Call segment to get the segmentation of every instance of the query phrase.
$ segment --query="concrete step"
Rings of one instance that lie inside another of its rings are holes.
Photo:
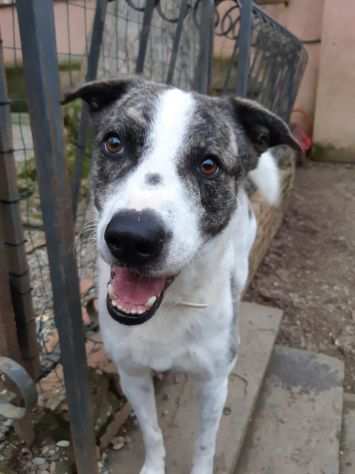
[[[259,393],[275,342],[283,312],[279,310],[254,304],[244,303],[241,308],[241,351],[237,366],[231,375],[229,393],[219,435],[216,459],[216,474],[233,474],[236,464]],[[162,383],[159,388],[157,397],[160,416],[160,421],[165,437],[167,452],[167,473],[172,474],[189,474],[191,467],[193,443],[195,434],[197,415],[197,406],[195,402],[193,384],[187,377],[183,376],[177,380],[172,377]],[[140,432],[136,429],[132,434],[131,448],[126,447],[111,456],[110,463],[111,471],[123,474],[137,474],[143,463],[143,448]]]
[[[341,474],[355,474],[355,395],[346,393],[344,396],[343,429],[342,436],[341,457],[340,458],[341,466]]]
[[[344,367],[341,361],[324,355],[276,346],[270,362],[262,393],[257,405],[236,473],[241,474],[339,474],[339,444],[342,420]]]

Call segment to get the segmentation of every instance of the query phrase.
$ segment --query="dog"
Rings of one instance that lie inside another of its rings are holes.
[[[133,408],[142,431],[145,448],[145,459],[140,474],[165,474],[165,452],[163,438],[158,422],[151,371],[178,370],[188,372],[197,383],[200,407],[198,435],[195,446],[191,474],[212,474],[217,433],[227,394],[228,376],[237,359],[239,347],[238,318],[238,303],[248,278],[248,259],[256,234],[256,221],[245,191],[245,183],[250,178],[271,204],[277,203],[279,192],[278,170],[270,149],[278,145],[288,145],[299,152],[299,146],[286,124],[278,117],[255,102],[246,99],[227,97],[211,97],[136,78],[109,81],[96,81],[83,84],[67,95],[64,103],[80,97],[87,103],[95,134],[92,171],[92,187],[97,226],[99,321],[105,348],[117,367],[122,388]]]

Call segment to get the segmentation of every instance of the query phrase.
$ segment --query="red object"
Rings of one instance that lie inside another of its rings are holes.
[[[312,137],[308,134],[303,126],[299,122],[291,123],[291,129],[295,137],[299,143],[304,153],[307,154],[311,149],[313,144]],[[300,114],[306,122],[307,128],[312,129],[312,122],[309,116],[304,110],[300,109],[294,109],[291,114]]]
[[[294,124],[290,126],[295,137],[299,143],[304,153],[306,154],[311,150],[313,143],[311,138],[306,132],[301,125],[297,124]]]

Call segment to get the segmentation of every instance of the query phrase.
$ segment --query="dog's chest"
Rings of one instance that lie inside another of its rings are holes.
[[[181,310],[167,314],[160,314],[148,324],[134,329],[123,328],[105,318],[105,323],[101,325],[106,347],[112,357],[118,365],[122,364],[134,367],[148,367],[156,371],[179,370],[190,372],[213,372],[221,365],[228,364],[228,342],[230,338],[232,311],[225,308],[222,318],[218,318],[212,307],[210,312],[193,309],[182,314]]]

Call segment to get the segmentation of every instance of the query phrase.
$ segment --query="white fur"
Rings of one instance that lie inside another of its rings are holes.
[[[99,311],[100,325],[105,346],[120,373],[122,388],[133,406],[143,433],[145,448],[145,462],[140,474],[165,474],[165,452],[162,434],[158,424],[151,370],[163,371],[172,369],[183,370],[197,375],[200,403],[200,426],[197,437],[191,474],[212,474],[217,432],[227,393],[228,375],[236,359],[231,360],[230,349],[231,331],[237,331],[235,348],[238,349],[239,337],[234,311],[238,311],[238,302],[248,279],[249,254],[256,235],[256,223],[254,215],[250,216],[248,199],[243,189],[239,190],[237,208],[226,228],[203,246],[198,224],[198,206],[192,200],[177,172],[176,161],[183,148],[185,135],[191,121],[194,109],[194,100],[191,94],[175,90],[169,90],[161,95],[158,101],[148,148],[140,165],[117,188],[105,204],[103,213],[98,225],[98,245],[100,256],[98,262]],[[147,207],[156,210],[170,228],[173,236],[164,271],[168,273],[179,273],[167,291],[158,312],[146,323],[136,326],[123,326],[114,321],[107,311],[106,300],[107,285],[110,278],[110,268],[111,258],[103,238],[104,230],[114,214],[121,209],[141,209]],[[266,153],[251,177],[271,201],[275,203],[277,182],[276,169],[271,155]],[[162,184],[155,187],[146,185],[145,176],[156,171],[162,176]],[[187,306],[186,302],[195,303],[201,307]]]
[[[275,206],[279,203],[280,197],[280,177],[278,168],[274,158],[270,150],[268,150],[262,154],[259,159],[257,168],[250,172],[249,176],[269,204]]]
[[[205,246],[181,272],[168,290],[157,314],[146,323],[140,326],[129,327],[120,325],[111,318],[106,309],[106,299],[107,283],[110,277],[110,267],[99,258],[99,309],[101,330],[106,349],[117,366],[123,383],[123,389],[132,404],[139,421],[145,442],[146,458],[141,474],[165,474],[165,453],[162,435],[158,425],[150,370],[164,371],[172,369],[181,370],[198,375],[201,412],[200,417],[200,428],[196,441],[194,459],[191,474],[212,474],[216,436],[227,393],[228,375],[236,360],[227,362],[226,356],[234,312],[233,299],[238,301],[247,281],[249,252],[255,236],[255,218],[250,219],[248,212],[248,199],[242,190],[239,196],[239,204],[237,212],[225,230]],[[180,305],[184,301],[205,303],[208,307],[199,309]],[[228,283],[232,277],[235,284],[233,294]],[[236,327],[236,349],[239,342],[239,332]],[[142,385],[146,388],[142,393]]]

